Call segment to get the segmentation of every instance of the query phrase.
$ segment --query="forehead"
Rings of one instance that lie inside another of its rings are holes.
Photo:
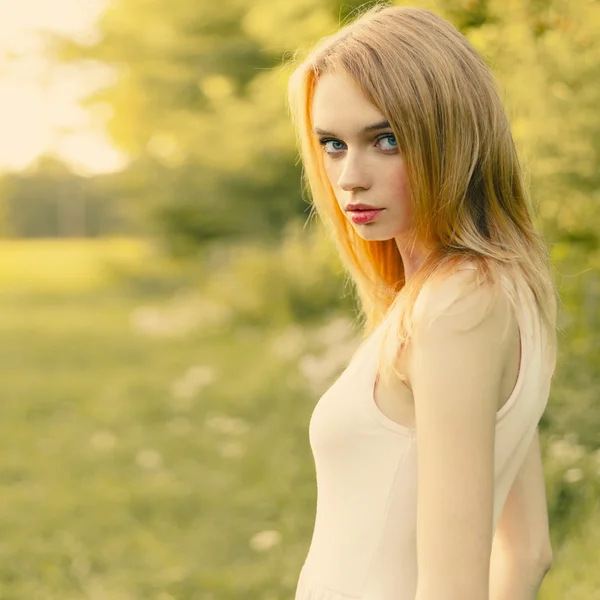
[[[355,82],[347,75],[335,73],[328,73],[321,76],[316,85],[312,103],[312,125],[316,128],[348,134],[357,133],[366,125],[382,120],[383,116],[377,108],[364,94]]]

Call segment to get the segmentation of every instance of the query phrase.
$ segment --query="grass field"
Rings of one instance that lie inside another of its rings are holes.
[[[2,402],[0,424],[0,598],[5,599],[190,599],[289,598],[305,554],[315,495],[306,429],[312,395],[306,380],[294,365],[300,353],[324,349],[323,332],[316,326],[305,330],[232,326],[222,320],[218,329],[191,317],[195,297],[169,302],[164,293],[158,298],[135,292],[107,275],[119,260],[129,268],[144,259],[144,244],[119,240],[111,242],[14,242],[1,245],[0,307]]]
[[[2,400],[0,414],[0,597],[4,600],[147,600],[282,600],[292,598],[299,570],[308,550],[315,506],[314,467],[308,443],[308,419],[319,394],[342,368],[359,341],[345,312],[324,296],[319,301],[334,308],[317,319],[312,300],[328,289],[318,278],[286,296],[281,288],[269,314],[257,299],[266,292],[249,289],[275,271],[284,281],[287,273],[280,263],[266,269],[259,254],[244,255],[232,277],[246,278],[248,285],[245,301],[233,296],[228,310],[222,301],[232,281],[195,271],[196,280],[183,287],[181,273],[152,264],[153,251],[142,241],[111,240],[107,241],[6,242],[0,245],[0,312]],[[597,556],[598,520],[555,550],[555,565],[540,596],[545,600],[593,600],[594,578],[591,569]],[[587,489],[572,475],[574,459],[550,468],[557,482],[571,468],[572,503]],[[277,255],[292,265],[311,256],[293,244]],[[560,510],[570,506],[559,488],[548,490]]]

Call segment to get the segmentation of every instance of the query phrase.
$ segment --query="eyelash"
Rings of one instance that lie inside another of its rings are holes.
[[[338,153],[336,152],[329,152],[325,149],[325,145],[329,142],[335,142],[344,143],[337,139],[333,138],[324,137],[319,139],[319,143],[322,147],[324,152],[328,155],[333,155]],[[388,133],[380,135],[376,139],[378,143],[380,139],[388,138],[393,138],[397,142],[395,139],[396,135]],[[388,154],[392,154],[392,152],[385,152]],[[397,150],[397,147],[393,150]]]

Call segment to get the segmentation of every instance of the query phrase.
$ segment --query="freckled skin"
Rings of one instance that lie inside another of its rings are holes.
[[[317,84],[312,105],[313,127],[334,133],[318,137],[334,139],[323,150],[325,170],[335,193],[338,204],[343,211],[349,203],[361,202],[384,209],[372,223],[354,224],[349,215],[345,213],[348,219],[359,235],[365,240],[378,241],[395,239],[403,259],[407,277],[419,267],[427,254],[426,248],[417,243],[411,255],[407,240],[413,223],[403,157],[395,147],[396,143],[391,128],[364,133],[362,129],[366,126],[384,121],[384,117],[348,76],[331,73],[322,76]]]

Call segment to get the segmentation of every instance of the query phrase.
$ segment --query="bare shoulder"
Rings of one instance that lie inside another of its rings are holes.
[[[434,328],[442,331],[447,328],[454,333],[465,332],[478,327],[483,329],[480,335],[484,335],[484,330],[491,334],[499,330],[504,333],[513,324],[514,316],[510,299],[499,282],[493,282],[486,278],[474,268],[460,268],[433,278],[422,288],[415,306],[414,319],[421,332],[429,329],[435,324]]]

